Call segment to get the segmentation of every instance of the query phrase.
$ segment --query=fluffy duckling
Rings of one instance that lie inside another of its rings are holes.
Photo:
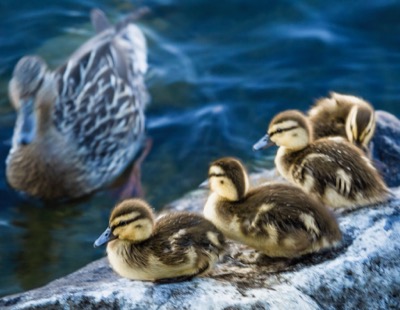
[[[108,229],[95,241],[94,246],[97,247],[107,243],[107,252],[109,261],[112,267],[119,275],[130,279],[163,282],[168,282],[188,280],[196,276],[205,274],[213,268],[224,248],[224,236],[217,230],[213,224],[199,215],[191,213],[172,213],[161,217],[155,222],[152,210],[147,203],[139,199],[130,199],[122,202],[115,207],[111,213]]]
[[[333,246],[341,240],[341,233],[335,218],[332,213],[319,202],[313,199],[296,186],[288,184],[276,183],[271,183],[249,190],[249,182],[247,173],[241,163],[233,158],[223,158],[211,163],[209,170],[209,185],[212,192],[207,200],[204,210],[204,216],[216,225],[223,233],[227,237],[252,247],[270,257],[281,257],[292,258]]]
[[[324,203],[334,208],[344,207],[349,208],[359,207],[386,201],[389,197],[389,190],[371,162],[360,150],[340,137],[324,138],[314,141],[312,139],[311,127],[308,120],[304,114],[294,109],[277,114],[271,121],[266,135],[253,146],[254,151],[275,144],[279,146],[275,161],[277,169],[282,176],[291,182],[300,186],[308,193],[320,199]]]
[[[146,41],[139,27],[125,20],[114,27],[110,25],[102,12],[95,9],[92,14],[93,24],[99,33],[84,44],[57,70],[51,71],[39,56],[24,56],[16,65],[9,86],[9,95],[17,114],[11,148],[6,163],[6,174],[9,184],[15,189],[46,200],[79,198],[111,183],[118,177],[133,160],[143,146],[145,138],[145,118],[144,111],[148,98],[144,82],[144,76],[147,70],[147,60]]]
[[[368,154],[368,146],[374,134],[376,122],[374,109],[371,104],[358,97],[331,92],[329,98],[325,98],[318,100],[312,108],[308,112],[308,116],[313,128],[313,136],[315,140],[323,137],[336,136],[340,136],[345,138]]]

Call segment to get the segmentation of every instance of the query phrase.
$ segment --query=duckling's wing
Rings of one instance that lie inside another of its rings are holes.
[[[315,210],[312,210],[312,205],[309,209],[307,203],[308,198],[305,193],[299,191],[294,194],[292,189],[288,189],[287,185],[280,185],[271,185],[276,188],[272,190],[271,186],[267,186],[263,192],[261,191],[252,198],[258,201],[264,201],[253,218],[249,222],[243,221],[242,231],[246,235],[255,237],[265,241],[272,246],[274,245],[278,246],[283,243],[287,247],[292,248],[294,252],[300,252],[310,247],[312,243],[319,239],[322,229],[319,221],[315,219]],[[275,195],[270,195],[272,191],[278,193]]]
[[[266,204],[261,207],[251,223],[249,223],[249,229],[251,233],[260,234],[267,234],[272,235],[277,234],[278,238],[280,233],[285,235],[293,233],[297,234],[301,231],[307,232],[311,232],[317,236],[320,232],[317,222],[312,225],[305,225],[304,220],[304,216],[313,219],[314,215],[312,211],[305,209],[300,209],[298,201],[299,196],[293,197],[289,197],[293,195],[289,192],[284,196],[285,188],[279,193],[283,196],[273,198],[273,204]]]
[[[214,225],[197,214],[185,213],[173,213],[164,216],[157,221],[157,225],[154,234],[154,240],[158,240],[153,244],[163,244],[162,248],[155,247],[156,255],[160,257],[165,263],[178,265],[190,261],[191,257],[199,255],[201,253],[207,253],[217,255],[224,249],[225,243],[223,235],[216,229]]]
[[[311,154],[304,158],[304,159],[300,165],[293,170],[294,178],[298,180],[307,190],[316,191],[321,195],[324,193],[326,186],[332,187],[341,195],[345,197],[349,196],[352,190],[352,185],[351,180],[347,174],[338,164],[335,158],[326,154]]]
[[[356,189],[364,189],[368,187],[371,180],[375,178],[375,169],[370,162],[359,150],[340,138],[333,139],[322,139],[316,142],[313,147],[310,147],[310,152],[296,168],[293,172],[293,176],[301,182],[305,186],[312,186],[308,190],[318,191],[322,196],[327,186],[335,189],[335,191],[344,197],[349,198],[354,197]]]

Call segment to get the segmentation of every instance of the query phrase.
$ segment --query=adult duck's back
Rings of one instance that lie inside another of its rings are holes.
[[[14,131],[12,147],[7,160],[7,179],[11,186],[34,196],[46,199],[71,198],[80,197],[106,185],[116,178],[133,159],[141,147],[144,136],[144,110],[148,97],[144,82],[144,75],[147,70],[146,44],[143,34],[137,26],[126,22],[111,26],[101,11],[95,10],[92,14],[92,20],[98,34],[80,47],[65,64],[53,72],[48,70],[44,61],[35,56],[28,56],[21,59],[15,67],[9,90],[11,100],[18,113]]]

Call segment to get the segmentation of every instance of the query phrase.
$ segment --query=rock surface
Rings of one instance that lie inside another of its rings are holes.
[[[160,285],[124,279],[117,276],[110,268],[105,258],[97,261],[66,277],[52,282],[45,287],[0,299],[0,309],[142,309],[356,309],[400,309],[400,271],[399,264],[400,242],[400,199],[394,199],[387,204],[340,214],[338,218],[344,236],[342,244],[332,251],[315,255],[310,255],[294,261],[255,261],[254,256],[255,252],[241,245],[231,243],[228,253],[209,276],[186,282]],[[188,195],[170,207],[185,209],[190,207],[199,211],[203,205],[207,192],[199,190]],[[400,188],[395,195],[400,198]]]
[[[384,111],[376,111],[376,117],[377,123],[375,133],[372,142],[372,157],[374,160],[376,165],[381,172],[387,184],[391,187],[400,186],[400,120],[393,115]]]
[[[236,243],[231,243],[228,252],[210,275],[187,282],[161,285],[124,279],[117,276],[110,268],[105,258],[97,261],[68,276],[52,282],[45,287],[0,299],[0,309],[400,309],[400,188],[393,189],[394,198],[386,204],[338,214],[338,219],[343,235],[343,242],[334,250],[289,261],[280,260],[257,260],[254,251]],[[400,139],[400,121],[393,116],[383,112],[378,112],[378,125],[374,142],[373,156],[384,173],[386,181],[392,186],[400,185]],[[166,209],[200,212],[206,200],[207,192],[203,190],[197,190],[171,205]],[[277,178],[273,171],[251,175],[252,184],[257,184]]]

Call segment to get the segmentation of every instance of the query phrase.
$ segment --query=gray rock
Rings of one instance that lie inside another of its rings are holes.
[[[280,261],[256,260],[254,251],[236,243],[230,243],[229,251],[214,271],[209,276],[195,279],[189,282],[159,285],[146,282],[132,281],[118,277],[110,268],[105,258],[97,261],[68,276],[52,282],[45,287],[0,299],[0,309],[183,309],[400,309],[400,273],[399,264],[400,242],[400,199],[394,199],[386,204],[339,214],[338,219],[344,236],[342,244],[334,250],[289,261]],[[189,209],[200,212],[206,198],[207,193],[201,189],[190,194],[169,207],[177,209]],[[393,194],[400,198],[400,189]],[[252,178],[253,182],[260,181],[257,176]]]
[[[383,176],[388,186],[393,187],[400,186],[400,120],[393,115],[384,111],[376,111],[376,118],[377,122],[376,126],[376,130],[371,144],[372,148],[372,157],[374,160],[375,164]]]

